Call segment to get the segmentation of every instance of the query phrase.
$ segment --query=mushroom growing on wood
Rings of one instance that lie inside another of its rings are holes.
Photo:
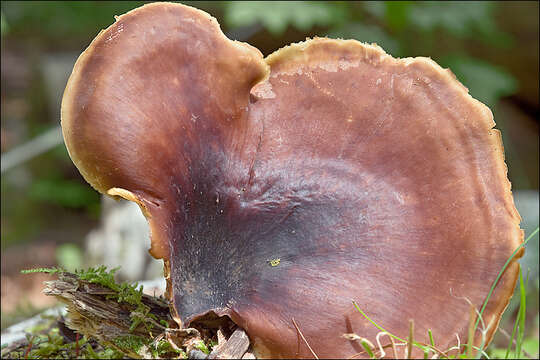
[[[395,59],[378,47],[351,40],[314,39],[284,47],[265,58],[252,46],[225,38],[214,18],[199,10],[179,4],[153,3],[128,12],[97,36],[77,60],[62,101],[62,129],[70,156],[86,180],[99,192],[137,202],[150,223],[152,242],[150,254],[165,261],[168,290],[176,320],[183,327],[210,316],[228,316],[248,333],[257,357],[312,357],[306,341],[319,357],[350,357],[362,351],[360,344],[341,336],[353,332],[374,342],[379,331],[353,307],[351,300],[388,331],[406,338],[410,319],[414,319],[416,340],[426,342],[429,328],[441,350],[456,345],[456,334],[466,343],[470,302],[480,308],[498,273],[523,238],[508,181],[501,139],[489,108],[472,98],[455,77],[428,58]],[[483,314],[489,342],[514,289],[519,265],[514,258],[497,285]],[[478,330],[474,341],[480,346],[482,336]]]

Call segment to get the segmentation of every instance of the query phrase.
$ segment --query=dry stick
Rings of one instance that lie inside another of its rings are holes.
[[[411,359],[413,343],[414,324],[414,320],[410,318],[409,323],[410,324],[409,331],[409,336],[407,344],[407,359]]]
[[[392,347],[393,353],[395,358],[397,358],[398,354],[397,356],[397,350],[394,340],[391,336],[388,336],[390,339]]]
[[[397,356],[397,349],[393,338],[387,334],[387,335],[389,338],[391,342],[393,353],[395,358],[397,358],[398,354]]]
[[[292,320],[292,321],[296,329],[307,346],[310,351],[314,357],[315,359],[319,359],[319,358],[313,350],[309,344],[300,330],[297,324],[294,319],[293,317]]]
[[[250,345],[250,341],[247,335],[244,330],[240,328],[236,328],[236,329],[226,342],[224,342],[216,349],[209,354],[208,359],[235,359],[241,358],[247,351]]]
[[[384,351],[384,346],[381,345],[380,340],[379,338],[384,335],[385,335],[390,339],[394,355],[394,358],[397,358],[397,351],[394,340],[393,339],[387,332],[381,332],[377,334],[376,338],[376,342],[377,342],[381,353],[380,356],[381,358],[385,357],[386,353]]]
[[[79,355],[79,334],[77,331],[76,336],[76,354],[75,354],[78,359]]]
[[[28,346],[23,356],[24,356],[25,359],[28,359],[29,354],[31,350],[33,343],[34,337],[32,337],[29,342]]]

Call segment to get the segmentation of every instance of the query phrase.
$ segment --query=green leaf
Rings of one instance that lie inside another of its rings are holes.
[[[278,36],[284,33],[288,26],[291,25],[302,31],[306,31],[315,26],[328,26],[342,21],[346,14],[344,8],[331,3],[308,1],[277,1],[269,2],[233,1],[226,4],[225,11],[225,20],[228,25],[232,27],[238,27],[247,26],[260,23],[272,34]]]
[[[385,19],[390,28],[394,30],[401,30],[406,26],[409,21],[409,16],[411,1],[389,1],[385,2],[386,8],[385,15]]]
[[[444,66],[449,67],[459,80],[468,88],[471,95],[482,102],[491,107],[495,105],[500,98],[515,93],[519,87],[517,81],[512,75],[502,68],[492,65],[481,60],[464,56],[452,56],[443,59],[441,62]]]
[[[350,23],[333,30],[327,35],[334,38],[353,39],[369,43],[375,43],[382,47],[387,52],[398,57],[400,54],[400,47],[398,42],[384,31],[383,29],[377,26],[358,23]]]
[[[361,339],[360,342],[362,346],[365,350],[369,356],[370,359],[374,359],[375,357],[375,356],[369,344],[369,343],[366,342],[366,339]]]
[[[457,37],[480,38],[489,44],[507,47],[511,45],[512,39],[510,35],[498,29],[494,20],[493,12],[495,3],[487,1],[448,1],[426,2],[416,2],[409,12],[410,22],[422,30],[427,32],[431,32],[438,29],[442,29],[451,34]]]

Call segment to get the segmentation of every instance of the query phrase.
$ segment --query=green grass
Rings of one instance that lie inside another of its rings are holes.
[[[502,275],[516,254],[532,239],[539,233],[538,226],[512,254],[501,269],[492,286],[484,303],[479,311],[471,305],[469,332],[467,344],[462,344],[443,350],[437,348],[431,330],[428,330],[429,344],[420,343],[412,339],[414,322],[410,322],[410,334],[408,339],[401,338],[389,332],[367,315],[357,304],[354,300],[352,302],[357,311],[380,331],[377,337],[377,346],[365,341],[359,341],[370,358],[377,358],[384,357],[386,352],[384,349],[390,345],[382,346],[378,339],[380,335],[390,336],[395,358],[400,355],[396,351],[394,340],[399,341],[398,346],[407,346],[407,358],[410,354],[412,346],[422,350],[426,359],[436,355],[440,358],[456,359],[465,358],[490,358],[489,351],[493,358],[515,359],[528,358],[534,358],[538,356],[538,335],[525,339],[526,321],[528,274],[525,281],[520,267],[519,272],[519,308],[507,349],[501,349],[495,348],[484,351],[487,329],[483,321],[482,315],[492,294]],[[480,347],[473,346],[473,339],[479,324],[482,324],[482,342]],[[354,340],[360,340],[365,339],[358,336]],[[449,353],[454,350],[459,350],[453,354]],[[523,351],[526,347],[529,351]]]
[[[492,294],[502,275],[512,260],[521,249],[538,234],[540,228],[536,228],[518,248],[512,254],[501,269],[489,292],[485,301],[479,311],[471,305],[468,342],[446,349],[438,349],[432,332],[428,329],[429,344],[418,342],[413,339],[414,322],[410,321],[410,332],[407,339],[401,338],[389,332],[365,313],[355,301],[352,302],[357,311],[380,331],[376,339],[376,346],[370,341],[355,334],[346,334],[348,339],[359,341],[365,352],[370,358],[377,358],[384,357],[390,346],[394,356],[410,356],[413,347],[420,349],[424,354],[424,358],[430,358],[436,355],[440,358],[454,359],[469,358],[502,358],[506,359],[535,358],[538,353],[538,335],[527,338],[526,333],[527,287],[529,276],[524,277],[520,267],[519,272],[519,308],[507,346],[503,349],[492,346],[484,351],[485,337],[489,327],[484,324],[482,315]],[[141,302],[142,288],[135,284],[122,283],[118,284],[114,279],[114,274],[119,268],[108,270],[104,266],[82,270],[77,270],[76,274],[83,280],[111,288],[118,294],[114,296],[118,302],[125,302],[137,306],[137,311],[141,315],[133,319],[133,329],[148,315],[149,309]],[[35,341],[39,341],[39,346],[27,355],[45,356],[61,350],[70,350],[74,346],[63,347],[57,338],[50,334],[48,343],[44,338],[36,337]],[[94,353],[90,346],[84,346],[86,339],[80,345],[81,355],[96,358],[106,356],[115,357],[119,354],[117,349],[106,349],[99,353]],[[39,268],[21,271],[28,274],[37,272],[55,274],[61,273],[66,270],[59,268]],[[482,344],[478,347],[472,345],[473,336],[481,324]],[[135,342],[131,339],[118,339],[129,346],[138,347],[149,345]],[[161,346],[163,351],[171,352],[170,345],[160,342],[159,346],[153,349],[152,355],[158,355],[157,349]],[[379,337],[387,335],[391,342],[383,347]],[[207,354],[210,350],[202,341],[199,349]],[[402,346],[405,350],[400,354],[397,350],[397,346]],[[130,340],[129,344],[123,340]]]
[[[121,359],[126,358],[124,354],[114,349],[98,347],[94,349],[86,337],[82,336],[76,341],[72,342],[65,342],[65,338],[59,333],[58,327],[53,327],[46,332],[38,331],[38,329],[31,329],[31,334],[27,334],[27,339],[31,346],[26,346],[22,349],[3,354],[3,358],[10,359],[32,359],[45,358],[68,359]]]

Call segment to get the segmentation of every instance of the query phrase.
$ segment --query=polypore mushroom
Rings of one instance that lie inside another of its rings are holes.
[[[426,342],[429,328],[441,350],[455,345],[457,335],[465,342],[469,320],[469,301],[478,307],[483,303],[500,269],[523,239],[507,176],[501,139],[488,108],[472,98],[454,76],[427,58],[394,59],[379,47],[350,40],[315,39],[285,47],[265,58],[254,47],[225,38],[216,20],[200,10],[178,4],[156,2],[128,12],[99,34],[80,56],[67,85],[62,104],[62,128],[70,156],[86,180],[98,191],[138,202],[149,222],[152,236],[151,255],[165,260],[169,296],[178,323],[184,327],[211,314],[229,317],[248,333],[258,357],[312,357],[293,320],[317,355],[324,357],[349,357],[361,351],[360,345],[341,336],[353,332],[374,342],[379,331],[352,306],[353,298],[367,315],[391,332],[406,338],[410,319],[414,319],[416,340]],[[514,259],[504,273],[483,314],[489,342],[514,289],[519,265]],[[476,332],[476,344],[480,345],[480,332]]]

